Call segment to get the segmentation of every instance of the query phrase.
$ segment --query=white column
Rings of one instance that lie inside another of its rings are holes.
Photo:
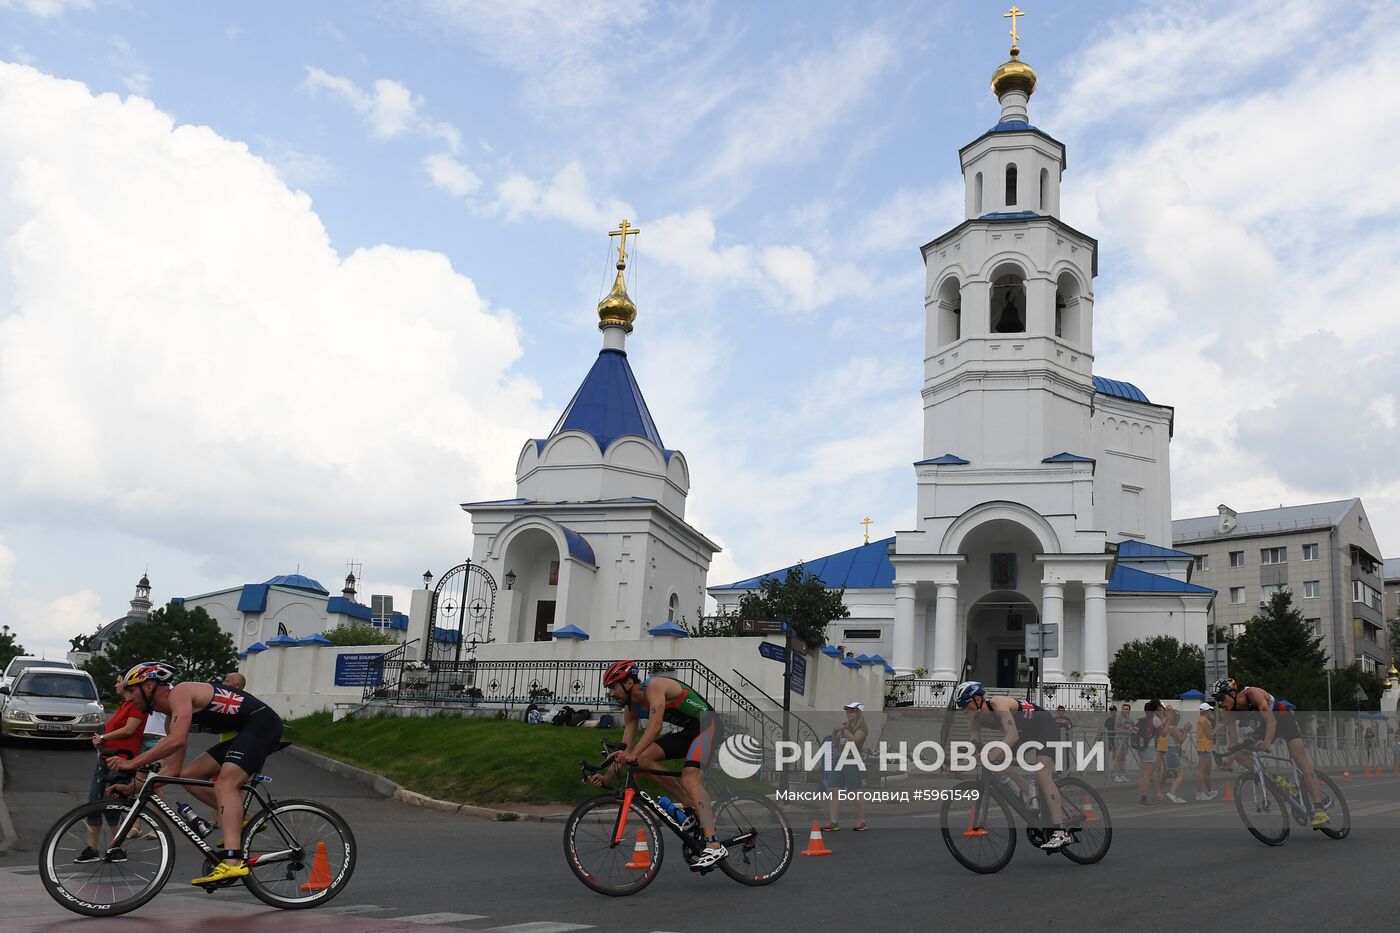
[[[916,584],[896,581],[894,588],[895,592],[894,602],[893,653],[892,665],[900,673],[910,671],[917,666],[914,662],[914,625]]]
[[[928,667],[928,638],[929,616],[927,605],[921,608],[916,600],[913,628],[913,658],[914,667]]]
[[[1060,583],[1044,582],[1042,586],[1042,605],[1041,622],[1048,625],[1053,624],[1058,625],[1058,651],[1056,657],[1043,659],[1041,666],[1041,680],[1045,683],[1063,682],[1065,678],[1064,671],[1064,654],[1066,642],[1064,620],[1063,598],[1064,586]]]
[[[956,635],[957,631],[957,584],[941,583],[937,587],[935,619],[933,667],[931,678],[951,680],[958,676],[961,668],[961,659],[957,657]]]
[[[420,661],[427,659],[432,643],[432,633],[430,627],[432,592],[425,589],[415,589],[411,593],[409,624],[405,641],[418,641],[406,653],[406,660]]]
[[[1083,639],[1083,674],[1086,681],[1106,681],[1108,664],[1108,641],[1106,595],[1106,583],[1085,583],[1084,587],[1085,595],[1085,609]]]

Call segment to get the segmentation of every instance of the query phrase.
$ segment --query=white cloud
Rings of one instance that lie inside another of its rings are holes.
[[[576,161],[565,165],[548,184],[541,185],[520,174],[511,174],[497,185],[497,208],[513,219],[531,217],[564,220],[582,229],[595,232],[605,227],[609,229],[623,218],[636,218],[636,211],[624,202],[614,199],[598,199],[592,194],[588,180],[580,163]]]
[[[430,121],[421,113],[425,100],[400,82],[388,79],[375,79],[371,91],[365,91],[349,78],[330,74],[319,68],[307,66],[306,88],[311,92],[326,91],[346,102],[366,120],[374,139],[388,140],[409,132],[443,140],[453,153],[460,149],[461,133],[449,124]]]
[[[469,167],[445,153],[436,153],[425,157],[423,164],[434,185],[457,197],[469,196],[481,187],[481,180]]]
[[[122,72],[122,83],[128,92],[140,96],[149,96],[152,82],[148,69],[135,49],[126,39],[116,36],[111,39],[112,53],[109,57],[110,63]]]
[[[291,187],[304,188],[337,183],[342,179],[341,172],[331,160],[320,154],[307,152],[279,141],[264,138],[259,140],[259,149],[263,158],[273,165],[283,180]]]
[[[338,256],[306,196],[288,189],[270,165],[205,127],[179,125],[144,99],[102,95],[22,66],[0,65],[0,324],[0,422],[5,425],[7,455],[0,459],[0,515],[57,528],[103,527],[197,555],[247,579],[266,577],[267,566],[336,565],[352,553],[387,576],[414,579],[432,554],[459,553],[466,522],[454,505],[469,491],[482,497],[509,494],[521,424],[550,423],[535,386],[510,371],[522,352],[512,317],[490,307],[442,254],[380,245]],[[92,620],[93,606],[76,594],[60,607],[66,618]],[[36,613],[58,596],[33,595]]]
[[[43,18],[51,18],[60,16],[69,11],[90,10],[95,6],[94,0],[0,0],[0,9],[19,10]]]

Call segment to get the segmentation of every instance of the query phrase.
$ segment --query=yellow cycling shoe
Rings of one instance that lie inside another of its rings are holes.
[[[223,862],[218,863],[208,875],[199,878],[193,879],[191,883],[198,886],[218,883],[235,880],[249,875],[250,871],[246,863],[242,861],[233,865]]]
[[[1330,817],[1323,809],[1315,809],[1310,825],[1315,828],[1327,825],[1332,821]]]

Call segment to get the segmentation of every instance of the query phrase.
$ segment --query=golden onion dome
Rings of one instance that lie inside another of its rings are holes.
[[[623,276],[624,263],[617,263],[617,277],[611,292],[598,304],[598,313],[601,327],[608,326],[621,326],[630,334],[637,314],[636,306],[627,294]]]
[[[994,72],[991,84],[994,95],[998,98],[1011,91],[1023,91],[1028,97],[1033,93],[1036,83],[1036,75],[1032,68],[1019,60],[1019,48],[1013,47],[1010,52],[1011,58]]]

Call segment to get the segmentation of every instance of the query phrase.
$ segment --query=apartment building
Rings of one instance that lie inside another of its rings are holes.
[[[1173,520],[1173,546],[1196,555],[1191,581],[1217,590],[1214,622],[1241,630],[1278,589],[1286,588],[1313,630],[1324,638],[1323,645],[1336,668],[1359,663],[1365,671],[1384,672],[1391,664],[1386,632],[1386,592],[1379,547],[1360,499],[1352,499],[1240,513],[1222,504],[1217,515]]]
[[[1384,559],[1383,566],[1384,600],[1384,613],[1387,620],[1400,617],[1400,558]],[[1393,651],[1397,646],[1391,645]]]

